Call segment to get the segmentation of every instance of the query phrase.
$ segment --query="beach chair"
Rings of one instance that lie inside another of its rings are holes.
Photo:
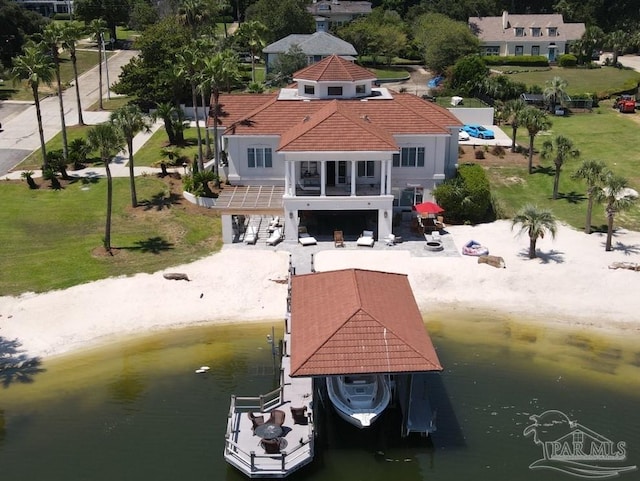
[[[268,246],[269,245],[273,246],[280,242],[282,240],[283,234],[281,228],[277,227],[271,234],[269,238],[268,238],[266,242]]]
[[[359,246],[373,247],[375,242],[373,235],[373,231],[365,230],[362,234],[358,239],[356,243],[358,247]]]
[[[339,230],[340,231],[334,231],[334,243],[335,247],[345,247],[344,240],[343,231]]]
[[[385,244],[388,246],[394,246],[396,242],[396,237],[395,235],[391,233],[391,234],[384,238]]]
[[[244,242],[247,244],[256,244],[257,238],[257,230],[254,225],[250,225],[247,229],[244,236]]]

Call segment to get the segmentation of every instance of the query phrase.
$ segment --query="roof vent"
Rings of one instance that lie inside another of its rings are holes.
[[[310,120],[310,116],[306,115],[305,117],[304,115],[303,122],[306,122]]]
[[[370,122],[370,120],[369,116],[365,114],[366,115],[364,115],[361,117],[364,121],[369,122]]]

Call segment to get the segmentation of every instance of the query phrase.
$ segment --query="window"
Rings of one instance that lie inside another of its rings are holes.
[[[424,167],[425,161],[425,147],[411,147],[409,148],[402,148],[400,154],[393,154],[393,167]]]
[[[318,163],[315,161],[306,161],[301,163],[301,170],[300,170],[302,177],[318,176]]]
[[[342,86],[329,86],[327,91],[329,96],[342,96],[343,92],[343,90]]]
[[[498,46],[488,46],[484,47],[484,55],[500,55],[500,47]]]
[[[358,177],[374,177],[375,167],[375,161],[358,161]]]
[[[366,92],[366,86],[363,84],[358,84],[360,85],[356,85],[356,94],[365,94]]]
[[[272,168],[272,148],[248,148],[248,168]]]
[[[533,27],[531,28],[532,36],[535,37],[540,37],[541,35],[541,28],[539,27]]]
[[[536,56],[540,55],[540,46],[535,45],[531,47],[531,54],[532,56]]]
[[[557,27],[548,27],[548,35],[552,37],[558,36],[557,35]]]
[[[304,93],[307,94],[311,95],[315,94],[315,89],[313,85],[304,85]]]
[[[516,46],[515,49],[515,56],[520,56],[524,55],[524,50],[523,46]]]
[[[524,35],[524,28],[522,27],[516,27],[515,30],[515,36],[518,37],[523,37]]]

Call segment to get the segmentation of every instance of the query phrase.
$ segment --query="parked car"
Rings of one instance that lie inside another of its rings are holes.
[[[482,126],[477,124],[467,124],[463,126],[462,130],[469,134],[470,136],[482,139],[494,139],[495,137],[493,131]]]
[[[461,141],[468,141],[470,138],[469,134],[465,131],[464,130],[460,130],[458,133],[458,140]]]

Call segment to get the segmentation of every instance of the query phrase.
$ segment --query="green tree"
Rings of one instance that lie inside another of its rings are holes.
[[[543,238],[548,231],[554,239],[557,231],[557,222],[552,212],[546,209],[541,209],[531,204],[527,204],[516,214],[512,220],[512,229],[519,224],[520,228],[519,234],[527,233],[529,240],[529,250],[528,255],[530,260],[537,257],[536,246],[538,239]]]
[[[520,125],[520,119],[522,111],[527,108],[527,104],[521,99],[514,99],[506,102],[504,106],[504,110],[503,114],[507,123],[511,125],[512,131],[512,142],[511,151],[515,153],[516,147],[516,141],[517,131]]]
[[[150,122],[149,118],[145,116],[138,106],[133,104],[128,104],[117,109],[111,114],[110,119],[119,131],[120,135],[125,139],[129,156],[129,171],[131,199],[132,207],[136,208],[138,204],[137,201],[134,166],[133,139],[137,133],[144,131],[148,132],[150,129]]]
[[[276,3],[271,0],[259,0],[246,9],[246,21],[254,20],[259,21],[268,28],[266,41],[270,43],[285,37],[291,34],[299,34],[312,33],[315,28],[315,23],[313,17],[307,10],[307,0],[280,0]]]
[[[612,62],[614,66],[618,64],[618,58],[625,48],[628,47],[631,39],[630,35],[627,31],[623,30],[616,30],[606,35],[604,39],[604,45],[612,50],[613,53]]]
[[[62,139],[62,155],[65,162],[68,160],[68,143],[66,126],[64,109],[63,92],[60,71],[60,61],[59,50],[64,41],[64,33],[62,24],[53,22],[48,25],[43,32],[42,39],[53,60],[56,81]]]
[[[615,215],[621,211],[627,210],[634,205],[636,201],[636,197],[628,194],[629,183],[627,179],[612,172],[607,172],[603,179],[602,188],[597,191],[597,200],[605,203],[605,211],[607,219],[607,233],[605,251],[612,251],[612,239]]]
[[[50,85],[53,79],[55,68],[51,59],[41,48],[32,43],[26,44],[22,54],[13,59],[12,76],[16,79],[25,79],[31,89],[35,104],[43,164],[43,170],[47,169],[47,157],[40,104],[39,89],[40,84],[43,83]]]
[[[192,39],[197,39],[199,30],[212,15],[210,5],[204,0],[182,0],[178,8],[178,21],[190,30]]]
[[[415,42],[422,52],[425,63],[434,72],[441,73],[451,66],[455,64],[458,59],[467,55],[479,53],[479,40],[471,31],[466,23],[453,20],[445,15],[430,13],[418,17],[413,25],[414,37]]]
[[[235,35],[239,38],[240,44],[248,50],[251,56],[252,82],[255,82],[255,58],[261,54],[262,50],[266,45],[266,39],[268,31],[267,27],[261,22],[253,20],[241,24]]]
[[[74,81],[78,114],[78,125],[85,125],[83,118],[78,76],[77,59],[77,53],[76,51],[77,41],[82,38],[86,31],[83,25],[79,22],[72,21],[62,24],[62,46],[69,51],[69,53],[72,63],[74,75]]]
[[[220,158],[219,153],[219,138],[218,129],[221,112],[220,97],[221,90],[239,80],[239,73],[237,60],[232,51],[225,52],[219,52],[210,57],[205,58],[202,73],[205,78],[207,78],[210,84],[212,95],[212,106],[213,126],[214,164],[215,173],[218,177],[219,162]]]
[[[91,152],[91,148],[87,142],[84,138],[76,138],[70,142],[69,147],[69,160],[74,163],[73,167],[75,171],[83,168],[88,156]]]
[[[106,251],[111,254],[111,232],[112,216],[113,194],[113,187],[112,176],[109,164],[114,156],[123,148],[124,142],[117,127],[113,123],[107,122],[95,126],[90,129],[87,135],[87,140],[92,149],[98,151],[101,159],[105,167],[107,179],[107,205],[105,229],[105,234],[103,244]]]
[[[105,21],[101,19],[93,19],[88,27],[97,43],[98,49],[99,84],[99,109],[104,111],[103,102],[103,96],[102,67],[103,57],[102,51],[104,44],[104,34],[106,31],[107,26]]]
[[[307,57],[299,45],[293,44],[286,53],[278,54],[269,72],[269,77],[274,83],[279,84],[287,83],[291,82],[293,73],[307,66]]]
[[[0,33],[0,64],[6,66],[10,66],[13,58],[21,53],[30,36],[41,32],[48,20],[36,12],[25,9],[23,4],[10,0],[0,0],[0,24],[2,27]]]
[[[117,41],[117,25],[121,24],[125,24],[129,21],[130,3],[128,0],[74,0],[74,14],[76,18],[83,21],[87,24],[91,24],[96,20],[102,20],[105,24],[105,30],[109,32],[111,40]]]
[[[155,8],[146,0],[133,0],[132,6],[127,27],[133,30],[142,31],[159,20],[159,15]]]
[[[478,55],[469,55],[458,59],[451,71],[450,86],[456,93],[463,96],[467,96],[478,89],[478,86],[482,84],[488,77],[489,71],[484,62]]]
[[[550,128],[552,124],[547,114],[543,111],[533,106],[529,106],[520,112],[518,120],[519,124],[520,125],[527,129],[529,138],[528,159],[528,173],[533,174],[533,165],[534,141],[537,134]]]
[[[603,45],[604,37],[604,32],[598,26],[592,25],[586,28],[585,32],[579,40],[571,44],[571,51],[576,55],[579,64],[583,64],[591,62],[591,58],[594,51],[598,50]]]
[[[178,56],[177,60],[181,75],[188,80],[191,87],[192,104],[196,125],[198,152],[198,165],[200,170],[204,170],[204,158],[201,131],[200,130],[198,102],[197,99],[197,87],[200,81],[202,66],[202,61],[203,53],[193,44],[188,48],[184,49]]]
[[[587,235],[591,233],[591,224],[593,203],[597,196],[598,191],[600,190],[603,182],[608,171],[605,165],[602,161],[588,159],[583,161],[577,170],[572,174],[572,178],[585,181],[587,185],[587,207],[584,231]]]
[[[566,91],[568,84],[565,80],[560,77],[556,76],[547,81],[543,93],[545,100],[549,101],[551,105],[551,111],[555,112],[556,105],[562,104],[562,101],[566,95]]]
[[[548,140],[543,143],[543,147],[541,155],[543,159],[552,159],[555,166],[555,172],[553,190],[553,198],[555,201],[558,197],[559,181],[562,167],[565,162],[570,159],[579,157],[580,153],[574,146],[573,142],[568,138],[562,135],[558,135],[552,140]]]

